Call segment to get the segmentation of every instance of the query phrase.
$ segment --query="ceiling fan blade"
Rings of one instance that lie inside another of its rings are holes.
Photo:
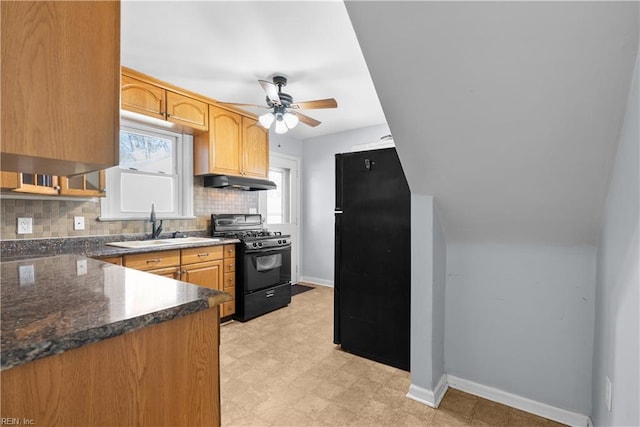
[[[309,126],[314,127],[315,127],[321,124],[321,122],[317,120],[303,114],[296,111],[292,112],[298,117],[301,122]]]
[[[264,80],[258,80],[263,89],[266,93],[268,98],[276,105],[281,105],[281,101],[278,94],[278,90],[275,84],[272,83]]]
[[[241,103],[223,102],[218,102],[218,104],[223,105],[235,106],[242,107],[247,107],[265,109],[270,109],[270,107],[262,105],[252,104]]]
[[[291,108],[298,109],[318,109],[333,108],[337,108],[337,101],[333,98],[327,98],[329,99],[324,99],[311,101],[299,102],[291,105]]]

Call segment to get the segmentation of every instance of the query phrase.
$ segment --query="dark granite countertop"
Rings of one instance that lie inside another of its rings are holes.
[[[129,254],[151,252],[166,250],[217,245],[234,244],[239,243],[239,239],[230,239],[222,238],[214,242],[186,243],[178,245],[155,247],[124,248],[106,245],[111,242],[143,240],[145,236],[139,235],[114,235],[54,238],[0,240],[0,255],[3,261],[23,259],[27,257],[33,258],[58,254],[71,254],[87,256],[96,258]],[[211,237],[201,232],[191,232],[192,237]],[[171,236],[161,236],[166,238]]]
[[[226,293],[155,275],[106,263],[79,255],[61,255],[57,256],[26,259],[19,261],[4,261],[0,263],[0,273],[2,284],[0,293],[1,315],[0,337],[1,341],[0,369],[3,370],[98,341],[203,310],[232,299]]]

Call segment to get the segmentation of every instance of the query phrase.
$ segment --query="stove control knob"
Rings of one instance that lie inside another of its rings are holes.
[[[252,245],[254,248],[258,245],[256,243],[255,241]]]
[[[282,240],[278,240],[278,244],[282,244],[283,243]]]
[[[286,238],[285,240],[284,238],[282,241],[282,244],[286,244],[287,242]]]
[[[261,247],[262,247],[262,242],[258,242],[258,246]]]

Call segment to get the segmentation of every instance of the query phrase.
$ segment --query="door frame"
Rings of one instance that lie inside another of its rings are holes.
[[[292,183],[290,191],[290,195],[292,209],[290,223],[294,226],[295,232],[295,242],[292,246],[291,256],[292,276],[292,283],[299,282],[301,274],[300,267],[301,254],[303,249],[301,232],[300,219],[302,218],[301,211],[301,164],[302,166],[301,158],[294,156],[277,152],[270,151],[270,168],[273,166],[278,167],[278,160],[289,163],[294,162],[296,173],[290,178]],[[258,211],[266,219],[265,211],[266,207],[266,191],[260,192],[258,200]],[[276,232],[278,224],[274,224]]]

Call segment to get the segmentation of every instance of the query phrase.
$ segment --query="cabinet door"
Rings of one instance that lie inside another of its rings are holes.
[[[121,108],[127,110],[164,120],[165,118],[165,90],[156,86],[143,82],[122,74],[121,91]]]
[[[216,290],[223,290],[223,280],[224,276],[222,260],[208,262],[190,265],[183,269],[181,279],[186,282]]]
[[[166,110],[167,120],[174,123],[186,125],[191,128],[207,131],[208,127],[208,105],[205,103],[186,96],[169,91],[166,91]]]
[[[155,269],[146,271],[146,272],[165,277],[176,280],[180,280],[181,276],[179,267],[168,267],[170,268]]]
[[[241,145],[242,115],[209,105],[209,132],[197,134],[194,140],[194,175],[200,175],[214,173],[219,174],[240,175],[241,161]]]
[[[95,171],[87,174],[77,175],[69,177],[60,177],[59,179],[60,189],[59,194],[63,195],[78,196],[103,197],[106,195],[105,190],[105,171]]]
[[[2,70],[1,77],[1,138],[2,166],[5,171],[46,173],[54,175],[65,176],[113,166],[118,163],[118,136],[120,105],[120,1],[80,2],[32,1],[2,1],[0,17]]]
[[[242,138],[243,142],[242,149],[242,158],[243,163],[242,167],[243,175],[260,178],[267,178],[269,167],[269,151],[268,130],[259,125],[255,120],[246,117],[242,117],[243,133]]]

